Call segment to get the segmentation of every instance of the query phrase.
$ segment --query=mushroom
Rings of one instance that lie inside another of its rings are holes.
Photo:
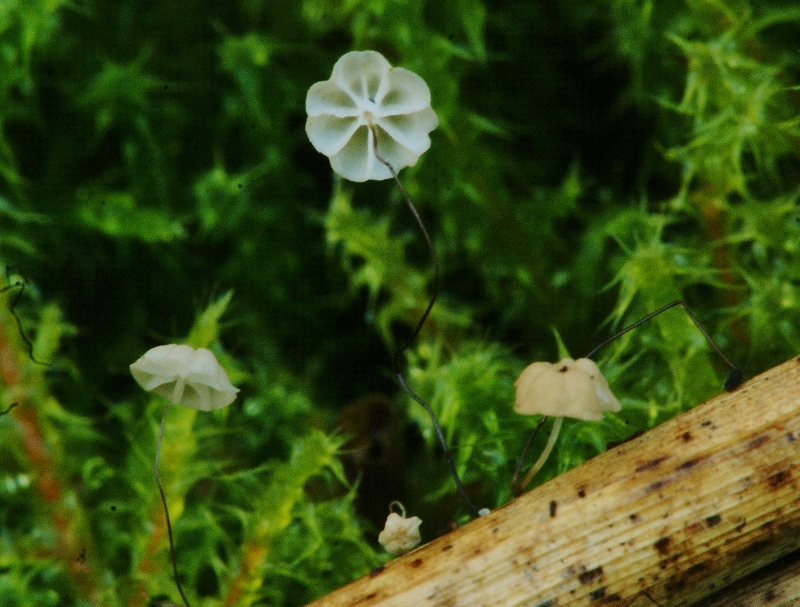
[[[152,348],[129,367],[134,378],[144,390],[163,396],[172,404],[179,404],[193,409],[207,411],[222,408],[232,403],[239,390],[231,384],[224,369],[220,365],[212,352],[204,348],[195,349],[190,346],[171,344]]]
[[[195,349],[187,345],[171,344],[153,347],[129,367],[133,377],[144,390],[160,395],[168,400],[163,413],[157,440],[154,464],[155,476],[165,513],[171,557],[175,582],[186,607],[190,607],[178,577],[172,529],[166,500],[159,473],[159,456],[169,404],[176,404],[198,410],[208,411],[225,407],[232,403],[239,391],[231,384],[225,371],[210,350],[203,348]]]
[[[384,528],[379,535],[378,540],[387,552],[395,556],[405,554],[420,544],[421,540],[419,529],[422,522],[420,518],[414,516],[406,519],[406,512],[404,506],[399,502],[395,501],[390,504],[390,513],[387,518]],[[395,513],[391,508],[396,505],[400,508],[401,514]]]
[[[313,146],[320,152],[329,157],[333,170],[346,179],[357,182],[388,179],[393,176],[389,164],[397,171],[407,166],[414,166],[418,159],[431,145],[429,133],[438,126],[438,118],[432,109],[430,92],[424,80],[416,74],[404,68],[393,68],[381,54],[375,51],[353,51],[345,54],[335,63],[330,80],[315,83],[308,91],[306,101],[307,120],[306,131]],[[379,136],[381,160],[372,151],[377,151],[376,140]]]
[[[589,421],[600,421],[605,411],[618,412],[622,406],[611,391],[605,379],[594,361],[587,358],[578,359],[564,358],[559,363],[535,362],[525,368],[516,381],[515,412],[525,415],[539,414],[543,416],[537,430],[547,416],[555,418],[550,435],[544,450],[519,487],[523,490],[545,463],[556,442],[564,417],[569,417]],[[524,456],[524,452],[513,481],[514,486]]]
[[[408,339],[393,356],[393,369],[403,390],[415,401],[425,408],[432,421],[456,486],[471,512],[476,516],[481,515],[465,492],[437,419],[431,407],[408,386],[400,367],[401,356],[418,335],[437,298],[439,275],[439,260],[431,239],[418,212],[398,176],[398,171],[407,166],[413,166],[431,144],[429,134],[438,124],[438,119],[431,107],[430,91],[421,76],[403,68],[393,68],[381,54],[375,51],[353,51],[345,54],[335,64],[330,79],[310,86],[306,99],[307,120],[306,131],[313,146],[329,158],[334,171],[348,180],[355,181],[394,179],[427,244],[434,266],[431,300]]]

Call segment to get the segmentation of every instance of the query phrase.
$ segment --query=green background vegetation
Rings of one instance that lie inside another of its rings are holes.
[[[480,508],[505,503],[517,454],[535,420],[515,417],[513,380],[531,360],[557,360],[556,331],[574,357],[584,355],[612,331],[674,299],[683,298],[731,358],[751,376],[800,352],[800,51],[800,12],[793,2],[720,0],[510,2],[471,0],[336,0],[203,2],[0,0],[0,262],[5,270],[0,297],[0,411],[0,461],[0,606],[145,605],[178,600],[151,463],[162,405],[134,384],[127,367],[151,346],[178,341],[212,348],[242,391],[232,407],[211,413],[171,409],[160,466],[176,532],[179,570],[193,605],[300,605],[362,575],[385,560],[374,539],[393,498],[421,517],[426,540],[465,515],[424,411],[401,393],[390,372],[391,353],[425,308],[432,273],[424,244],[392,182],[356,184],[338,181],[304,134],[306,92],[347,50],[374,49],[426,79],[441,123],[419,164],[401,173],[443,257],[442,296],[408,358],[409,383],[437,410],[469,493]],[[726,370],[682,311],[676,307],[601,351],[598,362],[625,408],[597,423],[568,422],[539,482],[720,392]]]

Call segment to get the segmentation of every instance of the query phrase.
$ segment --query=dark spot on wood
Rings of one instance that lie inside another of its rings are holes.
[[[615,593],[610,595],[606,596],[606,600],[607,602],[616,601],[620,601],[622,600],[620,595]]]
[[[790,470],[783,470],[785,471],[780,471],[774,474],[767,479],[768,483],[771,488],[777,488],[783,486],[791,480],[792,476]]]
[[[692,440],[693,437],[689,431],[687,431],[683,433],[681,437],[684,442],[688,442]]]
[[[635,523],[636,521],[637,523],[640,519],[640,516],[636,513],[634,513],[629,515],[630,520]]]
[[[453,545],[451,544],[445,545],[447,546],[442,547],[441,551],[444,552],[451,550],[453,547]]]
[[[669,481],[665,480],[659,480],[649,485],[645,491],[645,493],[651,493],[658,490],[667,485]]]
[[[699,463],[704,460],[708,456],[701,456],[703,457],[698,457],[687,461],[681,464],[676,470],[687,470],[692,468]]]
[[[372,570],[369,575],[370,578],[374,578],[381,574],[385,569],[383,565]]]
[[[708,527],[712,527],[715,526],[720,523],[722,517],[718,514],[714,514],[706,518],[705,521]]]
[[[663,456],[656,458],[642,464],[635,469],[636,472],[642,472],[646,470],[652,469],[656,467],[661,463],[669,458],[669,456]]]
[[[770,602],[780,597],[779,596],[773,589],[769,589],[764,592],[763,597],[763,598],[765,602]]]
[[[378,596],[378,592],[373,592],[363,597],[354,603],[353,604],[353,605],[357,605],[361,603],[367,603],[372,601]]]
[[[584,498],[586,495],[586,493],[585,488],[581,487],[581,489],[580,487],[577,494],[580,498]]]
[[[685,526],[685,532],[689,535],[693,535],[703,530],[704,526],[703,524],[698,522],[699,523],[695,523]]]
[[[492,529],[492,533],[496,534],[497,533],[499,532],[499,527],[496,527]]]
[[[606,595],[606,586],[600,588],[589,593],[589,597],[594,601],[595,600],[603,599]]]
[[[583,585],[592,583],[603,576],[603,570],[602,566],[598,566],[597,568],[586,571],[582,573],[578,576],[579,582]]]
[[[671,537],[662,537],[654,543],[654,548],[661,554],[666,554],[669,552],[671,541]]]
[[[554,500],[550,502],[549,507],[549,513],[551,518],[556,516],[557,506],[557,502]]]
[[[789,432],[787,435],[787,441],[790,442],[794,442],[796,439],[796,437],[793,432]]]
[[[559,370],[560,373],[566,373],[568,370],[568,366],[564,365],[566,366],[561,367]]]
[[[423,563],[423,559],[419,558],[417,558],[408,565],[413,568],[417,568],[421,566]]]
[[[747,445],[747,450],[750,451],[758,448],[770,440],[768,436],[762,435],[750,441]]]
[[[472,552],[476,555],[478,555],[482,553],[482,549],[480,547],[478,548],[477,548]]]
[[[551,599],[543,602],[535,606],[536,607],[555,607],[556,603],[555,599]]]
[[[746,522],[743,522],[735,527],[735,531],[738,533],[740,533],[746,525]]]
[[[713,421],[707,420],[703,422],[702,422],[701,426],[706,427],[711,426]]]

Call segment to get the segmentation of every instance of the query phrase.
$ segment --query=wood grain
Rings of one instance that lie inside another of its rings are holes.
[[[741,386],[581,465],[484,516],[388,564],[382,568],[312,603],[313,607],[359,606],[531,607],[596,606],[689,606],[800,547],[800,456],[800,361],[799,357],[766,372]]]

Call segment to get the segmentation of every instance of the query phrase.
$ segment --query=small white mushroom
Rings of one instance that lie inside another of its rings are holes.
[[[548,441],[542,453],[521,484],[522,489],[527,486],[546,461],[556,442],[564,417],[570,417],[587,421],[600,421],[605,411],[618,412],[622,406],[611,391],[607,382],[594,361],[583,357],[577,360],[565,358],[558,363],[536,362],[525,368],[516,381],[515,412],[525,415],[536,415],[551,416],[555,418]]]
[[[171,523],[166,499],[159,474],[159,458],[169,404],[176,404],[194,409],[208,411],[225,407],[232,403],[239,390],[232,385],[225,371],[210,350],[203,348],[195,349],[187,345],[170,344],[152,348],[129,367],[136,382],[145,390],[160,395],[168,400],[163,413],[156,444],[154,467],[155,476],[165,514],[175,583],[186,607],[189,603],[179,581]]]
[[[401,514],[392,511],[387,518],[384,528],[379,535],[378,540],[387,552],[393,555],[401,555],[408,552],[420,544],[421,540],[421,535],[419,530],[422,520],[416,516],[408,518],[405,517],[405,508],[398,502],[392,502],[392,506],[397,504],[401,510]]]
[[[129,367],[134,378],[144,390],[163,396],[171,403],[206,411],[222,408],[232,403],[239,391],[231,384],[225,371],[221,366],[212,352],[204,348],[195,349],[187,345],[170,344],[152,348]]]
[[[359,182],[392,178],[389,168],[375,157],[373,139],[378,133],[378,147],[380,155],[398,171],[407,166],[413,166],[430,145],[429,133],[438,126],[438,119],[431,107],[430,92],[422,77],[404,68],[393,68],[381,54],[375,51],[353,51],[345,54],[335,63],[330,80],[313,84],[307,93],[306,104],[307,115],[306,132],[313,146],[320,152],[329,157],[333,170],[346,179]]]

